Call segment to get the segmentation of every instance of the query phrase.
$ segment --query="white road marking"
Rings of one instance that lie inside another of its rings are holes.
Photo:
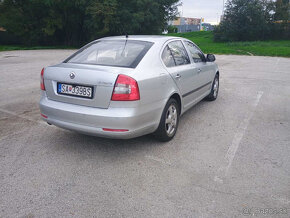
[[[39,121],[38,121],[31,119],[28,117],[21,115],[18,114],[7,110],[3,109],[0,108],[0,111],[14,116],[27,120],[35,123],[47,125],[43,122]]]
[[[215,182],[223,183],[223,179],[222,179],[217,176],[215,176],[214,179]]]
[[[165,165],[167,165],[171,166],[171,163],[168,162],[160,158],[154,156],[146,155],[145,158],[155,161],[161,163]]]
[[[9,134],[4,136],[0,136],[0,143],[2,139],[3,140],[9,138],[13,138],[13,136],[24,133],[26,130],[27,129],[23,129],[23,130],[17,132],[9,133]]]
[[[278,71],[278,65],[280,61],[280,58],[278,58],[275,64],[275,72],[273,73],[277,73]]]
[[[261,92],[260,90],[257,95],[256,99],[253,105],[254,108],[253,109],[250,113],[242,122],[238,129],[238,130],[234,136],[233,140],[225,156],[225,165],[221,167],[218,171],[219,175],[217,175],[214,177],[214,181],[221,183],[223,183],[223,178],[227,177],[229,170],[235,157],[237,151],[239,147],[241,141],[245,133],[250,121],[252,118],[254,114],[255,110],[258,105],[263,94],[262,90]]]
[[[271,199],[273,199],[280,202],[281,203],[286,204],[290,204],[290,200],[286,198],[280,197],[278,197],[271,195]]]

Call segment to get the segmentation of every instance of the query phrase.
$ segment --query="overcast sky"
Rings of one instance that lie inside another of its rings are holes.
[[[181,12],[183,7],[183,14],[184,17],[201,18],[201,17],[205,18],[205,22],[215,24],[220,21],[220,17],[222,13],[223,4],[223,0],[181,0],[182,3],[183,1],[183,5],[184,6],[179,8],[180,12]]]

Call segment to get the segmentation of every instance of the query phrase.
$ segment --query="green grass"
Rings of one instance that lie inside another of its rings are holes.
[[[186,38],[196,43],[205,53],[222,54],[231,54],[244,55],[267,56],[271,56],[290,57],[290,40],[277,40],[265,41],[243,42],[236,42],[218,43],[213,41],[213,32],[191,32],[189,33],[168,34],[171,36],[177,36]]]
[[[21,50],[32,50],[49,49],[76,49],[76,48],[68,46],[29,46],[13,45],[0,45],[0,51],[4,51]]]
[[[252,55],[259,56],[271,56],[290,57],[290,40],[277,40],[265,41],[243,42],[238,42],[218,43],[213,41],[213,32],[189,32],[191,33],[169,34],[171,36],[178,36],[186,38],[196,43],[205,53],[222,54]],[[0,45],[0,51],[19,50],[25,50],[48,49],[74,49],[74,47],[60,46],[36,46],[30,47],[24,46]]]

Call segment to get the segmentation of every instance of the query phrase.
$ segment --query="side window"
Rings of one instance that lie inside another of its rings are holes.
[[[186,50],[181,41],[173,41],[168,44],[168,46],[174,58],[174,59],[176,66],[184,65],[189,64],[190,64],[190,60]]]
[[[195,63],[202,62],[204,58],[204,56],[200,51],[194,44],[187,41],[185,41],[185,45],[186,44],[192,58]]]
[[[166,46],[162,54],[162,59],[164,63],[166,66],[167,67],[171,67],[175,66],[175,62],[170,50],[168,46]]]

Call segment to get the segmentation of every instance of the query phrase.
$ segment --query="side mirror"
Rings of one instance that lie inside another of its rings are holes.
[[[207,62],[215,62],[216,58],[215,59],[215,55],[211,54],[207,54],[207,59],[206,57]]]

